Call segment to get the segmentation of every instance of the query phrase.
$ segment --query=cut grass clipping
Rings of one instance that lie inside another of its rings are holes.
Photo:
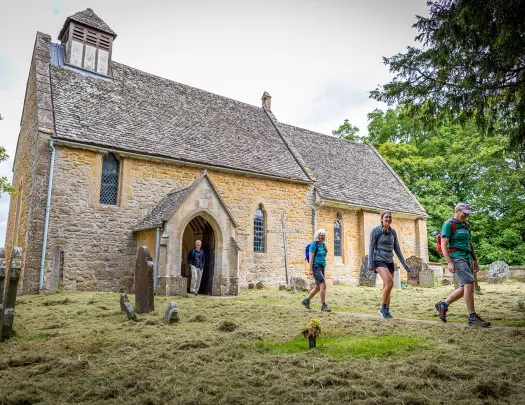
[[[320,352],[335,359],[343,359],[352,357],[368,359],[378,357],[398,356],[424,347],[425,339],[418,337],[389,335],[383,336],[359,335],[343,335],[330,334],[317,338],[317,345],[316,349]],[[256,347],[270,353],[289,354],[301,353],[308,349],[308,343],[306,339],[300,335],[291,340],[283,342],[269,342],[262,340],[256,343]]]

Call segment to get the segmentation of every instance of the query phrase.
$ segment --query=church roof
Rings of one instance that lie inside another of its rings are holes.
[[[317,180],[315,187],[321,198],[369,208],[388,209],[394,211],[426,216],[426,212],[395,172],[373,147],[367,144],[351,142],[331,136],[318,133],[282,123],[276,123],[277,127],[286,140],[292,144],[294,149],[298,152]]]
[[[185,162],[200,163],[210,166],[298,181],[311,182],[306,173],[291,154],[261,107],[253,106],[146,73],[128,66],[113,62],[112,67],[113,80],[97,78],[57,66],[50,66],[53,106],[55,117],[55,136],[62,139],[175,159]]]
[[[237,226],[236,222],[221,196],[217,191],[213,182],[209,177],[205,169],[197,178],[197,179],[185,187],[173,190],[164,197],[160,202],[137,226],[134,231],[138,231],[155,228],[162,227],[165,221],[169,219],[174,211],[176,211],[191,193],[200,183],[205,178],[208,180],[212,188],[215,192],[235,226]]]
[[[87,9],[76,13],[68,17],[65,22],[59,34],[58,39],[61,40],[71,20],[99,30],[107,33],[111,35],[115,38],[117,37],[117,34],[99,17],[95,14],[91,8],[87,8]]]

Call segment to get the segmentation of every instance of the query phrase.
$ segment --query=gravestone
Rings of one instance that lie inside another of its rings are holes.
[[[361,263],[360,272],[359,285],[360,286],[362,286],[375,287],[376,283],[376,273],[373,271],[369,271],[368,268],[368,255],[366,255],[362,258]]]
[[[3,305],[0,314],[0,341],[6,340],[12,337],[13,329],[16,298],[21,268],[22,249],[19,247],[14,247],[12,253],[9,269],[5,277],[5,287],[3,299]]]
[[[489,283],[494,284],[498,283],[502,283],[504,279],[508,277],[509,271],[509,266],[505,262],[501,261],[496,261],[490,264],[489,273]]]
[[[132,305],[129,301],[125,301],[124,304],[124,311],[127,316],[128,320],[132,320],[136,322],[138,320],[136,314]]]
[[[264,285],[263,285],[262,281],[260,281],[256,283],[256,288],[259,289],[263,289]]]
[[[408,284],[411,285],[418,286],[419,284],[419,274],[422,270],[423,264],[423,262],[421,258],[416,256],[410,256],[406,261],[410,271],[408,274]]]
[[[154,270],[153,261],[148,248],[145,246],[141,246],[138,250],[137,254],[135,274],[135,305],[137,313],[149,313],[154,311],[154,286],[153,282],[154,274]]]
[[[248,285],[248,289],[254,289],[255,286],[254,283],[249,283]]]
[[[129,304],[129,300],[126,293],[121,293],[120,296],[120,306],[121,312],[126,313],[126,307],[125,303],[128,302]]]
[[[419,274],[419,283],[420,287],[425,288],[431,288],[435,287],[435,280],[434,271],[430,269],[425,269],[427,270],[422,270]]]
[[[163,322],[168,325],[173,322],[177,322],[179,321],[178,312],[178,305],[174,302],[170,301],[165,311],[163,318]]]
[[[3,302],[5,283],[6,268],[5,253],[5,248],[0,248],[0,309],[3,308]]]
[[[303,278],[300,276],[292,276],[290,282],[290,288],[291,290],[300,291],[307,291],[308,289],[307,281]]]
[[[394,288],[401,289],[401,280],[399,268],[398,269],[397,265],[395,271],[393,275],[394,284]]]

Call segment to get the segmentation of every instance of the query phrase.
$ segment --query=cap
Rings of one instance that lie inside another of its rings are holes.
[[[455,208],[456,212],[457,210],[461,211],[466,214],[470,215],[471,213],[471,209],[470,205],[469,205],[465,203],[458,203]]]

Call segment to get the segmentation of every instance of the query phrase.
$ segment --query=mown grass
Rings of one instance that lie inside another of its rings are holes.
[[[477,329],[454,324],[422,323],[351,316],[342,312],[320,313],[317,300],[312,311],[305,310],[299,303],[303,295],[270,288],[256,291],[244,290],[236,299],[200,297],[155,297],[155,313],[139,315],[139,322],[128,321],[120,312],[118,293],[63,293],[52,296],[24,296],[18,298],[15,322],[16,336],[0,345],[0,404],[71,404],[75,403],[124,404],[291,404],[315,403],[336,404],[347,402],[361,404],[519,404],[525,402],[525,328],[503,328]],[[482,285],[483,295],[476,296],[478,309],[487,319],[515,325],[525,321],[525,312],[516,310],[515,296],[525,297],[524,284]],[[393,292],[392,313],[396,318],[437,319],[430,310],[437,299],[443,299],[451,290],[451,286],[430,290],[414,288]],[[329,286],[328,302],[341,311],[376,313],[380,289],[339,286]],[[312,317],[320,319],[323,331],[316,350],[308,350],[307,340],[296,337]],[[180,310],[180,322],[167,326],[161,320],[163,312],[170,300],[176,301]],[[465,324],[464,303],[460,301],[450,309],[451,317]]]

